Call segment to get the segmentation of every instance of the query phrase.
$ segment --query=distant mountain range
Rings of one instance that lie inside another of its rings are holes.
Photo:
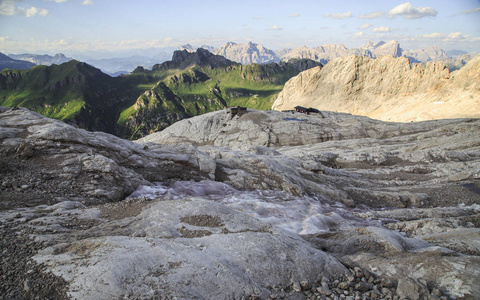
[[[437,46],[433,46],[415,50],[406,50],[402,49],[397,41],[391,41],[387,42],[381,41],[377,43],[370,42],[359,48],[347,48],[341,44],[328,44],[314,48],[310,48],[305,46],[292,49],[281,49],[274,52],[262,45],[250,42],[246,44],[237,44],[230,41],[220,48],[216,48],[208,46],[200,46],[217,55],[221,55],[233,61],[243,64],[276,62],[281,61],[287,61],[291,59],[310,59],[325,64],[329,61],[336,58],[353,55],[374,58],[386,55],[391,55],[395,58],[403,56],[409,58],[411,63],[422,63],[439,60],[454,59],[458,56],[469,54],[464,51],[458,50],[452,50],[447,53],[446,51]],[[188,43],[180,48],[191,52],[197,49]],[[470,57],[476,56],[474,52]]]
[[[0,53],[0,70],[7,69],[28,69],[36,65],[33,63],[21,60],[17,60],[10,57],[4,54]]]
[[[274,52],[260,44],[252,43],[240,44],[229,42],[218,48],[206,45],[197,48],[189,44],[182,45],[179,49],[194,52],[199,48],[205,49],[214,54],[223,56],[232,61],[247,65],[253,63],[258,64],[291,60],[292,59],[310,59],[325,64],[335,58],[353,55],[374,58],[391,54],[394,58],[403,56],[408,58],[411,63],[425,63],[429,61],[435,61],[442,60],[451,71],[461,68],[470,59],[477,54],[458,50],[452,50],[446,51],[437,46],[433,46],[415,50],[403,50],[397,41],[381,42],[376,43],[370,42],[359,48],[347,48],[341,44],[328,44],[313,48],[304,46],[291,49],[281,49]],[[87,58],[78,59],[103,70],[101,71],[112,76],[130,73],[139,65],[148,70],[154,65],[167,61],[172,57],[173,51],[170,47],[169,49],[159,49],[153,57],[146,53],[125,57],[116,57],[99,59]],[[38,65],[59,64],[71,60],[61,53],[54,56],[29,54],[8,55],[12,59],[28,61]],[[151,48],[147,53],[152,53]]]
[[[61,53],[57,53],[56,55],[52,56],[45,54],[46,55],[28,54],[10,54],[8,55],[9,57],[17,60],[21,60],[30,62],[36,65],[44,65],[49,66],[53,64],[61,64],[69,61],[73,58],[69,58],[65,56],[65,55]]]

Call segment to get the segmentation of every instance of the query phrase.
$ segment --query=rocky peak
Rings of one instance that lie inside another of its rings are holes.
[[[214,68],[233,64],[235,63],[222,56],[213,54],[207,50],[202,48],[198,48],[195,52],[190,52],[187,50],[183,50],[175,51],[172,58],[172,62],[180,64],[181,68],[186,68],[189,66],[197,65],[200,66],[209,66]]]
[[[416,50],[410,51],[404,51],[402,55],[407,57],[413,61],[416,62],[425,62],[435,60],[445,59],[449,58],[448,54],[442,49],[440,47],[436,46],[430,46],[432,47],[428,47]]]
[[[194,47],[190,44],[185,44],[187,45],[182,45],[180,48],[180,50],[185,50],[189,52],[194,52],[196,51]]]
[[[381,46],[385,44],[387,44],[383,41],[381,41],[377,43],[375,43],[371,41],[368,42],[368,43],[361,47],[361,49],[364,49],[372,51]]]
[[[404,51],[400,48],[400,44],[396,41],[393,40],[387,43],[381,42],[376,45],[375,46],[375,50],[374,48],[373,52],[377,57],[385,55],[391,55],[396,58],[402,56],[402,51]],[[380,46],[378,45],[381,44]]]
[[[262,45],[257,44],[252,42],[248,42],[247,44],[236,44],[232,42],[229,42],[215,52],[215,54],[223,56],[231,60],[247,65],[253,63],[262,63],[275,62],[279,61],[275,54],[272,50],[266,48]]]

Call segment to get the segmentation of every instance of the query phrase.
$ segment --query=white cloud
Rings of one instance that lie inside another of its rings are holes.
[[[5,0],[0,2],[0,15],[11,16],[16,14],[15,1],[11,0]]]
[[[385,27],[381,26],[383,27],[378,27],[373,29],[372,32],[388,32],[392,31],[392,28],[388,27]]]
[[[258,20],[262,20],[263,18],[263,16],[257,16],[252,19]]]
[[[0,2],[0,15],[11,16],[18,15],[28,17],[33,17],[38,15],[44,17],[48,15],[49,15],[49,11],[46,9],[39,8],[31,6],[27,8],[21,7],[16,7],[16,2],[21,2],[18,0],[4,0]]]
[[[367,23],[366,23],[362,24],[362,25],[357,28],[359,29],[366,29],[371,27],[374,25]]]
[[[467,10],[462,11],[458,14],[471,14],[475,13],[480,12],[480,7],[476,7],[478,8],[475,8]]]
[[[373,19],[378,18],[384,15],[385,13],[382,11],[377,11],[366,14],[363,14],[358,17],[358,18],[363,19]]]
[[[298,13],[297,13],[293,13],[288,16],[290,17],[298,17],[302,15]]]
[[[364,36],[364,32],[362,30],[361,32],[357,32],[355,35],[355,37],[363,37]]]
[[[329,13],[322,15],[325,17],[331,18],[334,19],[343,19],[352,17],[352,13],[350,10],[349,12],[343,13],[335,13],[331,14]]]
[[[44,16],[42,17],[49,15],[49,11],[45,9],[40,9],[35,7],[31,7],[25,10],[25,16],[28,17],[32,17],[37,15],[38,14],[40,16]]]
[[[411,40],[422,41],[428,40],[433,43],[444,42],[465,42],[469,43],[476,42],[480,41],[480,37],[472,37],[471,35],[467,35],[463,34],[460,32],[453,32],[448,34],[436,32],[435,33],[419,35],[416,36]]]
[[[402,16],[407,19],[417,19],[430,16],[435,17],[438,13],[434,8],[430,7],[413,7],[413,6],[410,2],[406,2],[397,6],[388,12],[390,17]]]
[[[86,0],[82,2],[81,5],[92,5],[95,3],[91,0]]]
[[[436,32],[436,33],[427,34],[419,35],[417,36],[420,37],[428,39],[437,39],[445,37],[445,34]]]
[[[45,1],[49,1],[58,3],[62,3],[67,1],[69,0],[43,0]]]
[[[277,25],[273,25],[273,26],[267,29],[268,30],[282,30],[282,28]]]

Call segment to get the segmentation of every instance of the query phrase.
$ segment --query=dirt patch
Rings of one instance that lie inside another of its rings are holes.
[[[221,227],[224,225],[222,221],[218,216],[204,215],[193,215],[189,216],[180,218],[180,221],[187,224],[195,226],[204,227]]]
[[[191,230],[186,228],[186,227],[183,226],[178,229],[178,231],[182,237],[189,238],[194,238],[208,236],[212,235],[213,233],[207,230]]]
[[[127,199],[119,202],[113,203],[109,203],[99,206],[101,212],[100,217],[109,219],[110,220],[118,220],[126,218],[135,216],[141,213],[143,209],[151,204],[150,199],[140,198],[135,199]]]
[[[45,248],[45,246],[30,239],[26,232],[16,227],[11,227],[10,224],[2,224],[0,227],[0,253],[2,253],[2,258],[0,261],[0,276],[1,280],[0,289],[0,299],[69,299],[67,293],[68,287],[68,283],[62,278],[45,271],[45,267],[34,262],[31,257],[36,254],[38,250]]]

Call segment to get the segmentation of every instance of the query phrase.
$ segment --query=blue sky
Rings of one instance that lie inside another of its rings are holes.
[[[315,47],[326,44],[343,44],[348,47],[359,47],[367,42],[397,40],[404,49],[415,49],[436,45],[448,50],[455,49],[480,52],[480,0],[374,1],[353,1],[265,0],[222,1],[212,0],[195,1],[179,0],[164,1],[134,0],[0,0],[0,53],[64,53],[68,55],[83,54],[103,56],[133,53],[141,54],[142,50],[166,47],[176,47],[188,43],[196,46],[209,45],[218,47],[229,41],[244,43],[250,41],[261,44],[273,50],[303,46]]]

